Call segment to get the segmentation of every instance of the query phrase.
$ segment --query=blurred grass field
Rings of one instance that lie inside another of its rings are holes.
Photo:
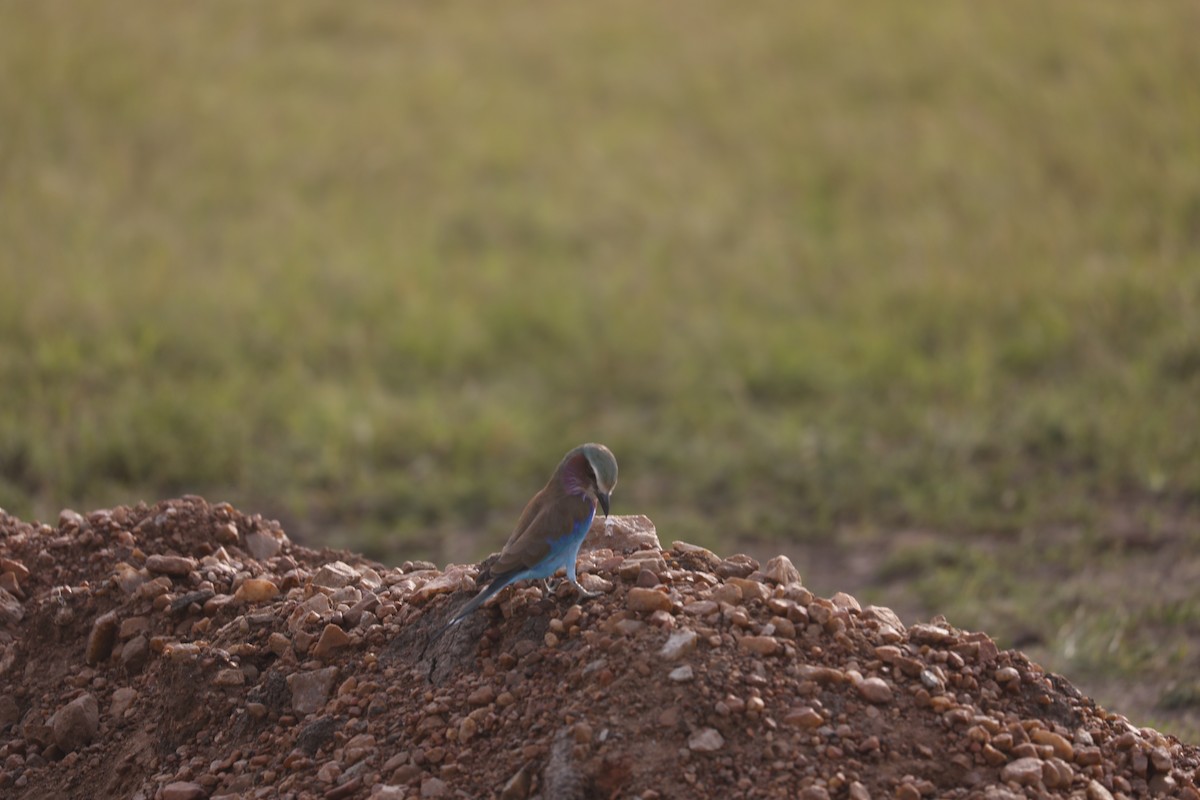
[[[0,3],[0,507],[27,518],[194,492],[280,518],[298,540],[352,547],[382,559],[471,560],[499,546],[524,502],[567,448],[587,439],[609,443],[622,463],[615,512],[650,514],[664,539],[795,555],[808,584],[985,628],[1063,672],[1111,707],[1200,741],[1200,285],[1200,8],[1194,2],[1046,4],[763,3],[750,8],[705,2],[440,4],[41,2]]]

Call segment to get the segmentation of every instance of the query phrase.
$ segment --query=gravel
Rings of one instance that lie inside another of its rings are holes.
[[[7,799],[113,797],[155,800],[202,798],[551,798],[1072,798],[1199,797],[1200,750],[1105,710],[1016,651],[1001,651],[985,633],[961,631],[941,619],[906,626],[891,609],[861,605],[847,593],[821,598],[803,586],[798,568],[781,555],[762,565],[745,554],[723,556],[681,541],[661,550],[652,524],[645,516],[599,520],[580,558],[580,583],[601,596],[580,601],[569,585],[549,595],[539,582],[507,590],[429,647],[429,638],[474,592],[477,567],[412,561],[390,568],[346,552],[317,551],[294,545],[278,523],[194,496],[148,505],[59,515],[57,526],[25,522],[0,512],[0,795]]]

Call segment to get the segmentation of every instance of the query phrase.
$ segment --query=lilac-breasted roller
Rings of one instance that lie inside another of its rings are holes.
[[[613,453],[603,444],[587,443],[574,448],[565,455],[546,484],[526,505],[513,531],[496,560],[479,575],[477,582],[491,582],[459,611],[428,643],[433,643],[447,630],[461,621],[502,589],[520,580],[550,578],[561,568],[565,569],[568,581],[585,597],[591,597],[579,584],[576,577],[576,558],[581,545],[591,525],[598,503],[606,517],[610,509],[610,496],[617,482],[618,466]]]

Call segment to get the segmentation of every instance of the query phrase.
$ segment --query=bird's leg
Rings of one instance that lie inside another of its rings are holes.
[[[574,563],[572,561],[569,565],[566,571],[567,573],[566,578],[570,584],[574,586],[578,593],[581,600],[586,599],[591,599],[599,596],[601,592],[589,592],[582,587],[582,585],[578,582]]]
[[[603,593],[598,591],[594,592],[589,592],[583,588],[581,584],[576,580],[570,580],[571,584],[575,587],[579,595],[580,599],[591,599],[599,596]]]

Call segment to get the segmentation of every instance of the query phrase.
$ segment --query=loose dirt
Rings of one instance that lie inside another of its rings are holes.
[[[663,550],[646,518],[617,518],[595,528],[580,558],[581,582],[598,597],[579,599],[567,584],[550,591],[538,584],[510,589],[430,646],[430,637],[475,590],[476,565],[385,567],[349,553],[306,549],[291,542],[278,524],[195,496],[149,505],[61,515],[56,528],[0,515],[0,796],[7,798],[381,798],[855,798],[1179,797],[1200,800],[1200,749],[1110,713],[1015,651],[1001,651],[987,635],[958,630],[941,619],[906,626],[889,608],[863,607],[850,595],[814,596],[789,560],[725,556],[679,542]]]

